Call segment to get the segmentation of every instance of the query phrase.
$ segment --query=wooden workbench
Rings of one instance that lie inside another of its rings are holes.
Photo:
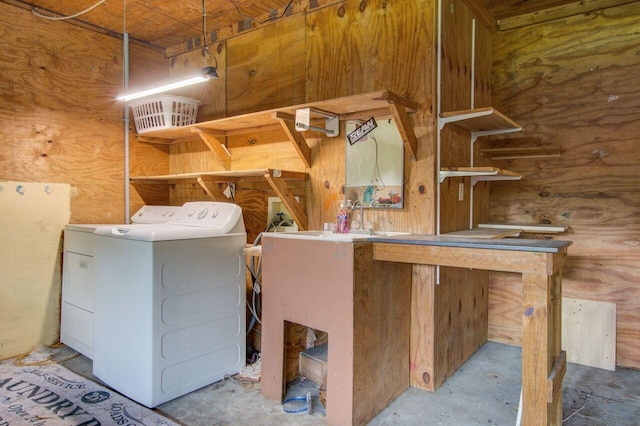
[[[422,235],[408,235],[404,236],[373,238],[373,255],[375,260],[428,265],[436,265],[521,273],[523,286],[522,293],[522,388],[523,392],[522,425],[562,425],[562,381],[566,368],[566,358],[561,351],[561,297],[562,293],[561,272],[571,242],[551,240],[502,239],[497,240],[452,238]],[[424,318],[412,318],[412,324],[420,324],[430,321]],[[419,330],[411,330],[411,340],[419,336]],[[410,359],[411,366],[416,363],[416,359]]]

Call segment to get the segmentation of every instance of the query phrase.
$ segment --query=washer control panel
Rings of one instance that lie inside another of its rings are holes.
[[[174,219],[182,207],[180,206],[167,206],[145,205],[131,217],[131,222],[135,224],[146,224],[165,223]]]
[[[184,204],[174,219],[169,222],[172,224],[190,226],[225,227],[238,220],[241,214],[241,208],[233,203],[213,202],[189,202]]]

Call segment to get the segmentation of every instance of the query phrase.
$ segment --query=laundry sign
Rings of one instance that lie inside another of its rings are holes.
[[[346,136],[349,142],[352,145],[372,131],[377,128],[377,124],[373,116]]]
[[[175,422],[114,392],[72,372],[58,364],[18,367],[11,362],[0,363],[0,426],[54,426],[58,425],[77,426],[179,426]]]

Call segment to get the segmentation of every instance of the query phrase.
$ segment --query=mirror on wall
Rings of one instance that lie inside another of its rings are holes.
[[[346,146],[346,178],[345,199],[353,201],[360,200],[366,208],[390,208],[399,209],[403,208],[403,189],[404,151],[402,139],[393,119],[375,120],[371,119],[366,122],[354,121],[346,121],[346,128],[347,139]]]

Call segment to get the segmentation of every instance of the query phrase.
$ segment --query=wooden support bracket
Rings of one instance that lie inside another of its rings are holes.
[[[557,393],[561,388],[563,379],[565,374],[567,370],[566,363],[566,351],[561,351],[556,361],[548,378],[547,383],[547,402],[551,404],[557,399]]]
[[[208,147],[212,151],[217,155],[222,162],[224,166],[225,170],[229,170],[231,165],[231,155],[225,145],[220,142],[219,138],[227,136],[222,132],[218,132],[207,129],[201,128],[192,128],[191,131],[198,134]]]
[[[275,112],[271,115],[276,119],[278,119],[288,137],[293,144],[300,157],[307,167],[311,168],[311,150],[302,134],[295,129],[295,116],[281,112]]]
[[[404,144],[405,150],[408,153],[411,160],[415,162],[417,154],[417,140],[406,110],[404,106],[393,103],[389,106]]]
[[[299,203],[296,201],[295,197],[288,187],[283,176],[280,176],[279,170],[270,170],[264,177],[270,185],[276,194],[278,196],[293,219],[297,223],[299,230],[303,231],[308,229],[308,218],[306,213]]]
[[[213,181],[207,181],[201,176],[197,178],[197,182],[207,194],[213,201],[227,202],[228,199],[220,189],[217,183]]]

